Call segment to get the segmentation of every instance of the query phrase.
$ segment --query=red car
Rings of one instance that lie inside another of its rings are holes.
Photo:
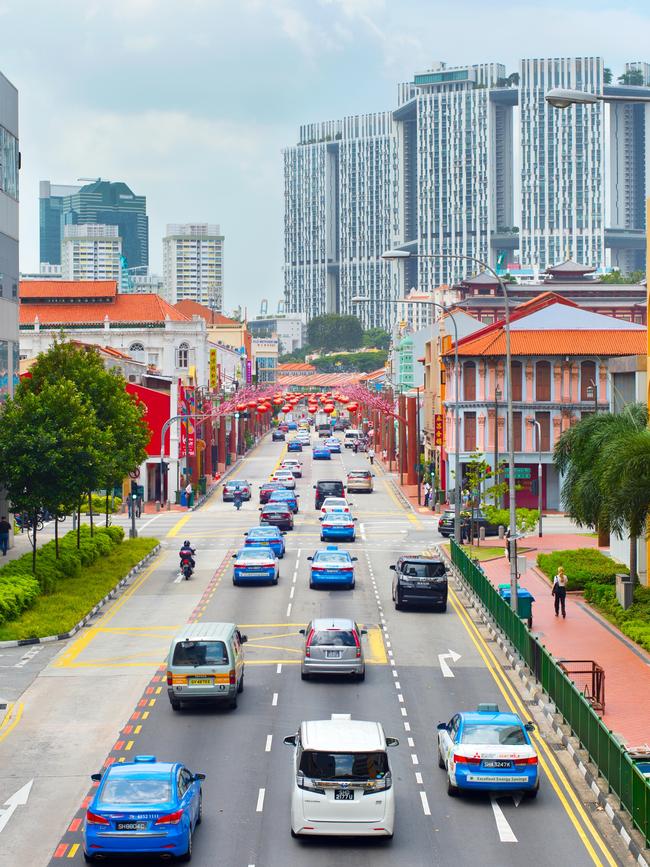
[[[272,492],[278,490],[286,490],[285,486],[280,482],[267,482],[260,486],[259,495],[259,502],[263,505],[267,503]]]

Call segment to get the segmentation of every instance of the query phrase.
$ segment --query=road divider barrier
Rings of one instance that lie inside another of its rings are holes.
[[[635,764],[630,754],[603,722],[584,695],[562,669],[552,655],[501,596],[482,571],[452,539],[450,543],[451,560],[463,580],[478,598],[489,617],[505,635],[550,699],[589,757],[631,818],[634,825],[644,837],[646,846],[650,846],[650,783]]]

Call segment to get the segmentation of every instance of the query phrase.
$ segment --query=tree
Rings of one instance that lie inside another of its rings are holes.
[[[362,342],[363,330],[360,322],[356,316],[332,314],[326,314],[312,318],[308,325],[308,344],[323,351],[348,350],[359,348]]]
[[[639,269],[628,274],[623,274],[618,270],[613,271],[600,277],[600,283],[619,285],[626,284],[639,284],[645,277],[645,273]]]
[[[373,348],[381,350],[388,350],[391,338],[389,333],[383,329],[379,328],[370,328],[363,332],[362,341],[362,346],[368,348]]]
[[[619,84],[628,85],[642,86],[645,84],[643,74],[640,70],[631,70],[622,74],[618,79]]]
[[[613,76],[612,72],[610,68],[605,67],[604,70],[604,77],[603,75],[604,84],[611,84],[613,77]]]
[[[19,388],[15,398],[7,400],[0,416],[0,480],[6,488],[14,510],[25,513],[33,524],[32,541],[32,568],[35,572],[37,540],[36,521],[40,510],[45,509],[56,514],[73,507],[81,498],[88,475],[93,472],[101,458],[98,448],[98,434],[94,410],[70,381],[47,383],[37,393]]]
[[[620,413],[596,413],[584,418],[562,434],[555,447],[554,462],[557,469],[564,477],[562,488],[562,501],[568,513],[578,525],[607,530],[620,536],[623,526],[627,526],[630,534],[630,573],[633,579],[637,578],[636,555],[636,543],[638,534],[638,497],[635,506],[624,502],[628,492],[632,490],[633,480],[622,470],[619,455],[639,446],[634,436],[647,428],[648,413],[646,404],[630,404]],[[613,463],[618,468],[618,474],[613,473]]]

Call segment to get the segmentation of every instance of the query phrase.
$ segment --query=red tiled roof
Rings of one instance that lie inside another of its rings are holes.
[[[243,324],[238,321],[225,316],[193,300],[181,300],[175,305],[176,309],[190,318],[194,315],[200,316],[205,320],[207,324],[218,325],[234,325],[238,326]]]
[[[44,299],[112,297],[117,295],[117,282],[113,280],[95,281],[34,280],[26,280],[20,282],[20,299]]]
[[[293,385],[320,388],[351,385],[358,383],[360,379],[361,374],[325,373],[318,374],[298,375],[286,375],[277,377],[277,384],[283,386],[289,386]]]
[[[592,330],[553,329],[549,330],[516,330],[511,332],[511,356],[531,356],[535,355],[558,356],[590,356],[597,355],[605,357],[646,354],[647,331],[640,329]],[[458,343],[458,352],[459,356],[505,356],[505,334],[502,328],[495,332],[480,332],[476,335]],[[453,347],[443,354],[450,356],[454,355]]]
[[[106,303],[43,303],[21,304],[19,308],[20,325],[32,325],[37,315],[41,325],[72,325],[103,324],[107,316],[111,322],[148,323],[163,323],[168,316],[171,321],[188,321],[189,317],[185,315],[156,294],[117,294],[114,301]]]
[[[283,371],[289,373],[289,372],[308,371],[313,372],[317,369],[312,365],[308,363],[282,363],[278,365],[278,370]]]
[[[386,369],[383,367],[374,371],[363,374],[360,377],[360,381],[368,381],[384,377],[386,374]]]

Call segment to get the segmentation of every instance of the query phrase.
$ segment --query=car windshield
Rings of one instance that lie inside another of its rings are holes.
[[[371,474],[369,471],[352,471],[348,473],[348,478],[369,478]]]
[[[250,561],[251,560],[268,560],[271,555],[270,554],[268,548],[262,548],[258,549],[251,547],[239,552],[238,559]]]
[[[354,635],[350,630],[328,629],[315,632],[310,641],[310,646],[322,646],[351,647],[356,646]]]
[[[408,577],[426,578],[443,577],[447,574],[444,563],[440,562],[429,562],[425,563],[419,562],[406,562],[402,564],[402,574]]]
[[[333,753],[305,750],[301,757],[299,770],[307,777],[320,780],[350,780],[361,781],[382,779],[388,771],[388,763],[386,754],[382,752],[358,753]]]
[[[295,495],[289,491],[278,490],[271,492],[270,501],[280,501],[290,499],[294,499]]]
[[[320,562],[327,561],[328,564],[344,564],[346,565],[350,563],[350,558],[348,554],[344,552],[318,552],[313,559],[314,562]]]
[[[525,735],[522,725],[474,724],[466,724],[463,727],[461,741],[464,744],[489,745],[505,745],[522,746],[528,744]]]
[[[171,665],[184,666],[220,665],[229,663],[225,644],[221,641],[197,640],[189,640],[176,643]]]
[[[336,497],[329,497],[324,500],[323,506],[327,507],[328,506],[346,506],[347,504],[345,499]]]
[[[269,538],[274,538],[278,536],[278,531],[274,528],[265,528],[257,528],[253,530],[249,531],[249,539],[260,538],[268,539]]]
[[[331,513],[327,518],[325,523],[331,524],[340,523],[350,523],[351,519],[348,515],[339,513]]]
[[[284,507],[275,506],[271,508],[264,508],[263,514],[267,516],[274,516],[285,515],[289,513],[288,509]]]
[[[142,805],[152,805],[170,802],[172,793],[171,781],[163,778],[152,778],[148,779],[109,779],[104,786],[98,804]]]
[[[248,486],[248,482],[244,480],[233,480],[227,483],[227,487],[246,487]]]

